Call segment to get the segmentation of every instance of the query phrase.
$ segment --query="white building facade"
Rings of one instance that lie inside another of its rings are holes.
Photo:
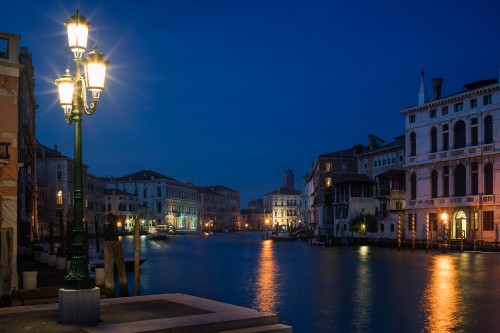
[[[474,243],[478,241],[493,242],[498,240],[498,227],[500,214],[500,86],[498,79],[476,82],[464,86],[464,91],[441,99],[440,88],[441,79],[433,82],[435,86],[434,100],[430,101],[426,98],[419,98],[419,105],[401,110],[406,119],[405,131],[406,137],[406,152],[405,163],[406,175],[407,221],[404,231],[414,233],[417,240],[441,241],[446,240]]]

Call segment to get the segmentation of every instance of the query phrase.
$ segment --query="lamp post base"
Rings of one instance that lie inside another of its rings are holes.
[[[79,324],[96,325],[100,319],[100,290],[97,286],[91,289],[59,289],[58,299],[59,303],[59,308],[58,312],[59,322],[63,324]]]

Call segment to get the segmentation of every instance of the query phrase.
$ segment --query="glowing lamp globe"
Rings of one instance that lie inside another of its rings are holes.
[[[105,82],[107,66],[109,65],[109,61],[105,60],[103,54],[99,52],[96,46],[94,46],[94,50],[88,53],[86,59],[83,60],[85,71],[85,77],[86,81],[87,89],[91,91],[94,99],[98,100],[100,92],[103,91]]]
[[[65,114],[71,112],[73,98],[74,88],[74,78],[70,74],[68,68],[65,74],[58,79],[54,81],[58,87],[60,105],[63,109]]]
[[[70,17],[65,23],[67,29],[69,48],[74,54],[77,59],[81,58],[82,53],[86,51],[87,45],[88,33],[90,29],[90,22],[86,21],[85,17],[81,16],[79,10],[77,10],[76,15]]]

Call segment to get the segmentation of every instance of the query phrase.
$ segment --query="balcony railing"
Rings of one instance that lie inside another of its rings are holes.
[[[487,153],[491,153],[495,150],[494,143],[479,146],[464,148],[457,149],[453,150],[427,154],[423,155],[407,157],[406,162],[408,164],[426,163],[430,161],[435,162],[441,160],[471,157]]]
[[[422,200],[408,200],[408,207],[436,207],[459,206],[473,206],[481,204],[496,204],[500,203],[500,194],[498,195],[478,195],[457,197],[437,198]]]
[[[0,142],[0,160],[6,160],[10,159],[9,150],[10,143]]]

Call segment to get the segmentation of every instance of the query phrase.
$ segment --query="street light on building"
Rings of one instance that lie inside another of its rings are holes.
[[[74,122],[74,161],[75,165],[74,180],[74,215],[71,242],[72,247],[70,270],[64,281],[64,290],[82,290],[95,289],[95,278],[88,273],[88,256],[83,227],[83,179],[82,156],[82,140],[81,125],[84,113],[90,115],[95,112],[101,92],[104,88],[106,70],[109,63],[95,46],[92,52],[87,53],[86,59],[81,59],[87,48],[87,41],[90,24],[77,10],[76,15],[72,16],[65,23],[67,30],[69,48],[73,52],[76,65],[75,76],[71,75],[68,68],[65,74],[55,81],[58,87],[60,104],[63,110],[67,124]],[[70,319],[65,315],[70,313],[73,306],[76,312],[86,312],[77,309],[84,304],[74,304],[74,301],[62,303],[71,297],[62,296],[60,291],[59,301],[60,321],[73,322],[94,322],[96,317],[74,316]],[[87,105],[87,90],[91,91],[92,102]],[[81,65],[84,65],[85,79],[81,74]],[[81,293],[76,293],[76,299],[84,298]],[[63,314],[60,313],[63,306],[65,308]],[[96,318],[99,320],[99,313]]]

